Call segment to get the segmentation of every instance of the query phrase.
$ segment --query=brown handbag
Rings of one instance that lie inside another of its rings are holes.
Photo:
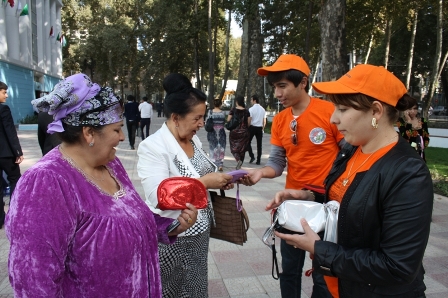
[[[241,201],[238,202],[241,208],[241,211],[238,210],[237,201],[237,199],[226,196],[223,190],[220,190],[220,195],[213,191],[210,191],[212,201],[215,220],[215,225],[212,224],[210,235],[210,237],[230,242],[235,244],[242,245],[247,241],[247,231],[249,228],[249,219],[247,214],[243,207]]]

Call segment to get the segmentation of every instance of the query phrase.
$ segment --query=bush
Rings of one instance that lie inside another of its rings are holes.
[[[20,119],[20,124],[37,124],[38,122],[38,116],[33,114],[34,115],[27,115],[26,117],[21,120]]]

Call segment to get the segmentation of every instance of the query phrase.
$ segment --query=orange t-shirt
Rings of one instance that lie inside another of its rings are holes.
[[[297,119],[297,137],[298,143],[296,147],[292,142],[291,137],[294,133],[290,128],[290,124],[294,117],[292,113],[292,108],[287,108],[274,117],[271,132],[271,144],[284,148],[286,152],[288,172],[287,172],[285,188],[300,189],[304,188],[305,184],[310,184],[322,186],[325,179],[339,150],[338,143],[343,137],[334,124],[330,124],[330,118],[334,110],[334,105],[327,101],[315,98],[311,98],[310,104],[306,109]]]
[[[378,150],[373,153],[364,154],[359,147],[357,149],[351,158],[348,162],[345,170],[342,174],[331,186],[329,190],[328,196],[330,200],[335,200],[341,203],[342,199],[357,173],[362,172],[368,171],[374,163],[386,154],[397,142],[394,142]],[[335,298],[339,298],[338,285],[338,278],[328,276],[324,276],[328,288],[331,294]],[[343,180],[348,180],[345,186],[342,184],[346,181]]]

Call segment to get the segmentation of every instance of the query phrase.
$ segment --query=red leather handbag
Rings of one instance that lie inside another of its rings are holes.
[[[186,208],[186,203],[190,203],[198,209],[203,209],[207,207],[208,202],[207,191],[205,187],[198,179],[186,177],[172,177],[163,180],[159,185],[157,190],[158,204],[158,208],[161,210],[182,210]]]

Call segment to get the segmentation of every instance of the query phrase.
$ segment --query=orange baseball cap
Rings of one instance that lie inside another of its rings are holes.
[[[311,84],[315,91],[324,94],[350,94],[361,93],[369,96],[395,107],[398,101],[403,95],[407,93],[407,90],[403,83],[394,75],[383,67],[366,64],[361,64],[356,66],[336,81],[326,82],[322,82]]]
[[[276,61],[272,66],[268,66],[259,68],[256,72],[261,76],[267,76],[269,72],[277,72],[291,70],[299,70],[307,76],[311,75],[310,74],[310,69],[305,61],[300,57],[296,55],[292,54],[282,54]]]

